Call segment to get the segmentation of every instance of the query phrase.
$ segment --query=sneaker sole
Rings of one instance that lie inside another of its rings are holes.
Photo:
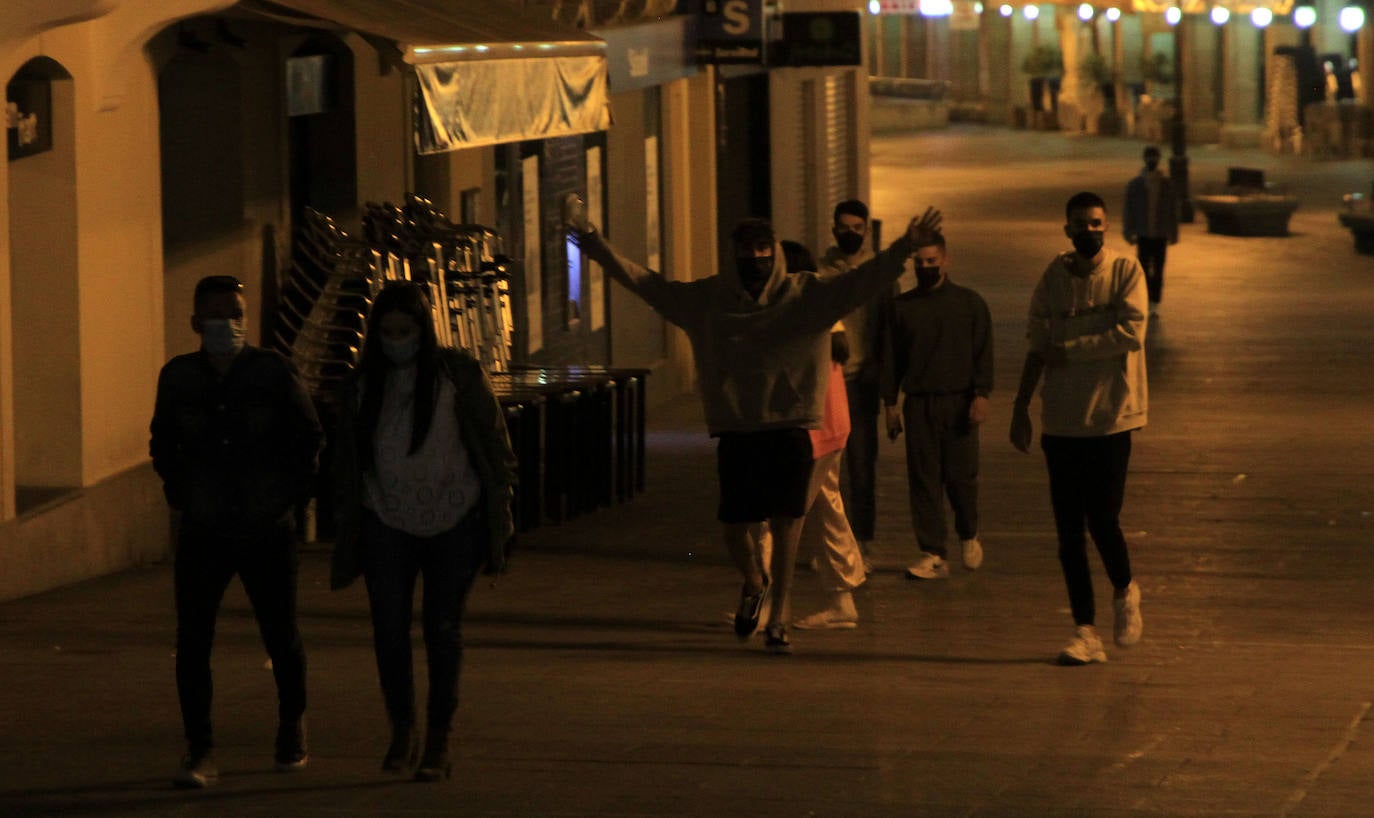
[[[792,623],[792,627],[801,630],[850,630],[858,628],[858,621],[840,621],[811,624],[800,621]]]
[[[274,771],[286,773],[299,771],[307,767],[309,757],[307,756],[296,762],[284,762],[278,761],[274,762]]]
[[[946,579],[950,576],[947,571],[928,575],[917,574],[907,570],[905,573],[905,577],[910,580],[924,581]]]
[[[201,778],[181,777],[180,776],[173,779],[172,783],[176,788],[183,789],[204,789],[209,787],[218,782],[218,776]]]
[[[1098,656],[1090,657],[1085,660],[1065,654],[1060,654],[1057,658],[1057,663],[1061,666],[1071,666],[1076,667],[1081,666],[1085,666],[1096,663],[1105,663],[1108,661],[1105,654]]]

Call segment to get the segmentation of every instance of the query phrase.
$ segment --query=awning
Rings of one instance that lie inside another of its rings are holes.
[[[426,154],[527,139],[540,139],[606,130],[610,125],[605,44],[599,37],[528,16],[515,7],[486,0],[243,0],[239,7],[291,24],[350,30],[395,44],[397,61],[413,67],[419,80],[420,98],[416,107],[416,148]]]

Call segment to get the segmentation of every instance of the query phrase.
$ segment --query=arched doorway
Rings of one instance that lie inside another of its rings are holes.
[[[9,297],[12,324],[13,383],[7,385],[14,412],[15,509],[21,515],[81,486],[82,441],[78,296],[78,248],[76,214],[76,170],[74,82],[69,72],[50,58],[36,58],[23,65],[7,82],[6,103],[21,122],[8,143],[8,211],[11,281]]]

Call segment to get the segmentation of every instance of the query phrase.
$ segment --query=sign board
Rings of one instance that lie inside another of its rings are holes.
[[[703,0],[699,22],[696,51],[698,60],[710,63],[745,63],[760,64],[764,62],[766,50],[764,0]]]
[[[880,0],[879,9],[879,14],[909,14],[913,15],[919,13],[919,0]]]
[[[950,17],[950,30],[955,31],[977,31],[980,27],[980,17],[974,0],[954,0],[952,7],[952,13]]]
[[[782,15],[783,38],[778,59],[769,61],[774,65],[795,66],[854,66],[863,65],[861,17],[858,12],[819,12],[815,13],[786,13]]]

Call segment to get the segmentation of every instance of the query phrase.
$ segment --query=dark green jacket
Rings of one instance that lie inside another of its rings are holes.
[[[516,476],[516,458],[511,446],[503,412],[488,378],[478,361],[465,350],[446,348],[440,350],[440,374],[450,379],[455,388],[455,408],[462,442],[482,484],[484,509],[489,531],[489,555],[486,565],[487,573],[498,573],[505,568],[507,544],[514,532],[512,499]],[[331,589],[344,588],[361,574],[356,552],[362,516],[363,476],[358,455],[356,431],[360,373],[355,371],[345,382],[338,403],[339,413],[333,461],[333,473],[336,497],[335,507],[336,537],[331,567]]]

